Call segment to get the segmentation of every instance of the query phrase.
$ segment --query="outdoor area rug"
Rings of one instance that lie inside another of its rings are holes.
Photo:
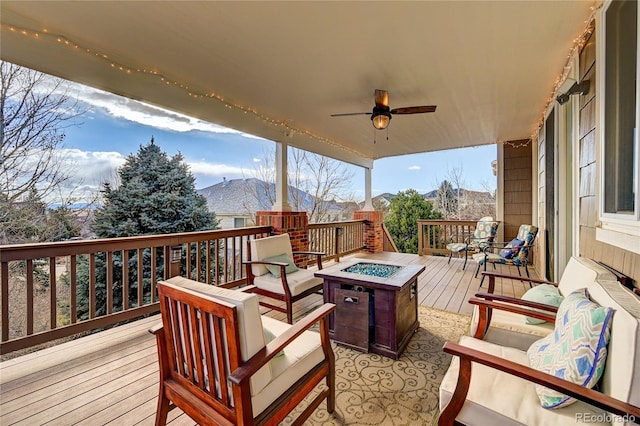
[[[446,340],[457,342],[462,334],[468,334],[471,317],[426,307],[419,306],[419,316],[420,328],[413,336],[406,350],[397,361],[380,355],[363,353],[333,343],[336,360],[336,410],[331,416],[326,410],[326,403],[322,403],[305,424],[314,425],[429,425],[436,420],[438,413],[438,394],[439,386],[451,361],[451,356],[441,351]],[[289,424],[305,407],[301,404],[282,424]]]

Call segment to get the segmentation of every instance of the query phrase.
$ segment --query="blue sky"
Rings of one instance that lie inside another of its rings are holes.
[[[208,123],[83,86],[74,85],[73,91],[86,111],[81,117],[78,125],[65,129],[66,137],[64,144],[65,156],[73,162],[74,177],[69,183],[69,188],[74,190],[73,197],[82,198],[82,194],[94,192],[103,181],[115,175],[115,171],[129,154],[136,153],[140,145],[147,144],[153,135],[156,144],[170,155],[181,152],[196,178],[196,187],[200,189],[221,182],[224,176],[228,179],[250,177],[264,161],[267,152],[275,148],[275,143]],[[463,187],[475,190],[484,190],[497,187],[492,171],[491,162],[496,159],[496,145],[387,158],[375,161],[372,176],[373,196],[386,192],[395,193],[412,188],[422,193],[432,190],[455,168],[463,170]],[[346,165],[354,174],[351,191],[356,200],[364,200],[364,170],[358,166]]]

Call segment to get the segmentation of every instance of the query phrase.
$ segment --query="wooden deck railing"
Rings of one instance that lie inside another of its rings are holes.
[[[452,242],[463,242],[466,237],[474,232],[476,227],[477,221],[434,220],[433,220],[418,220],[418,255],[448,255],[450,252],[446,249],[446,245]]]
[[[104,327],[158,311],[155,290],[157,280],[180,274],[190,278],[220,286],[233,287],[246,283],[246,273],[241,261],[246,258],[247,243],[249,239],[268,235],[271,231],[270,226],[176,234],[0,246],[0,355],[6,353],[87,331]],[[364,249],[364,220],[309,224],[309,250],[325,252],[324,260],[336,259]],[[476,221],[418,220],[419,244],[418,251],[420,255],[447,254],[446,245],[451,241],[460,242],[475,230]],[[394,248],[390,243],[384,249],[390,251]]]
[[[247,258],[247,240],[269,235],[272,229],[268,226],[176,234],[0,246],[0,355],[79,333],[108,326],[158,311],[155,287],[157,281],[179,274],[203,282],[225,287],[235,287],[246,283],[246,271],[241,262]],[[364,246],[363,221],[347,221],[309,225],[310,250],[327,253],[323,260],[337,259],[341,256],[361,250]]]
[[[365,246],[364,241],[364,220],[309,224],[308,226],[309,232],[309,250],[326,253],[322,260],[327,260],[334,259],[338,261],[340,257],[352,253],[362,250]]]
[[[99,328],[158,311],[155,288],[156,280],[180,274],[204,282],[226,287],[233,287],[247,282],[242,260],[246,258],[247,240],[269,234],[272,227],[264,226],[188,233],[33,244],[7,245],[0,247],[0,300],[1,336],[0,355],[20,349],[90,330]],[[66,271],[62,274],[59,269],[66,267]]]

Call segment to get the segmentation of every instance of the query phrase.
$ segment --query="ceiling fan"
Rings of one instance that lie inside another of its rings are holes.
[[[374,127],[380,130],[385,129],[388,125],[393,115],[398,114],[414,114],[435,112],[436,108],[436,105],[426,106],[415,106],[390,109],[389,106],[389,97],[388,92],[384,90],[376,89],[374,93],[375,103],[372,112],[344,113],[330,115],[333,117],[359,115],[371,115],[371,119]]]

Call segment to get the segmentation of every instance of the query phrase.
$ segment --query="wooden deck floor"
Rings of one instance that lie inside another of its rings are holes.
[[[154,338],[146,331],[160,319],[154,316],[0,363],[0,425],[22,424],[26,425],[45,424],[63,425],[78,424],[91,425],[104,424],[119,425],[154,424],[158,385],[157,357]],[[381,253],[374,255],[355,255],[372,259],[393,261],[406,264],[423,264],[427,268],[419,277],[419,304],[465,314],[471,313],[471,307],[465,302],[477,291],[480,280],[473,277],[475,265],[472,261],[462,272],[462,260],[453,258],[450,265],[445,257],[422,256],[394,253]],[[505,280],[497,286],[504,294],[519,296],[529,287],[520,281]],[[314,296],[297,303],[296,310],[299,316],[322,303],[321,297]],[[177,409],[171,412],[169,418],[172,425],[193,424],[192,420]],[[265,314],[281,319],[285,318],[281,313],[265,312]],[[511,268],[504,272],[514,273],[515,269]]]

